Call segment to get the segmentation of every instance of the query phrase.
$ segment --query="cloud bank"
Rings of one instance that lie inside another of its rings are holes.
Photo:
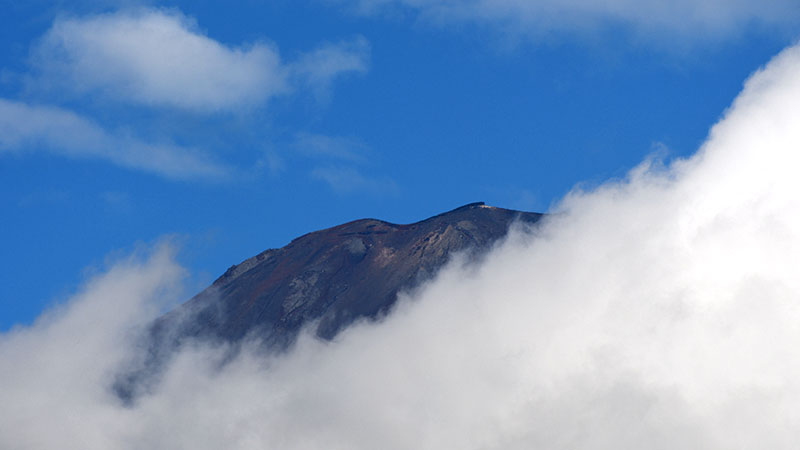
[[[32,54],[32,60],[41,74],[36,83],[55,86],[82,94],[98,94],[104,98],[148,106],[167,107],[206,113],[259,106],[274,96],[290,93],[301,80],[305,87],[321,90],[342,74],[365,71],[369,54],[369,46],[363,38],[336,44],[327,44],[302,56],[296,63],[282,61],[276,46],[265,41],[239,46],[229,46],[203,34],[192,20],[178,13],[159,10],[144,10],[139,12],[126,11],[109,14],[58,20],[39,42]]]
[[[0,99],[0,153],[24,153],[42,151],[78,158],[105,160],[121,167],[136,169],[174,179],[222,179],[230,174],[230,169],[223,164],[215,161],[199,150],[167,144],[149,143],[125,134],[108,132],[93,121],[70,111],[58,107],[35,105]]]
[[[247,350],[220,369],[221,350],[198,345],[185,348],[167,370],[162,383],[131,406],[122,406],[108,390],[117,363],[136,350],[126,344],[130,329],[155,313],[151,304],[180,279],[181,270],[163,250],[141,263],[126,262],[93,281],[64,307],[0,337],[0,448],[76,447],[106,449],[149,448],[418,449],[664,449],[795,448],[800,425],[800,356],[795,348],[800,336],[800,179],[796,175],[800,153],[800,45],[785,50],[752,77],[695,156],[666,165],[651,160],[632,171],[626,179],[609,182],[595,190],[570,194],[541,228],[515,231],[479,264],[454,262],[433,281],[406,295],[383,322],[354,324],[329,344],[305,335],[287,355],[265,358]]]
[[[736,37],[752,27],[772,32],[797,26],[800,21],[800,12],[793,0],[767,0],[758,2],[714,0],[710,1],[688,0],[658,0],[654,1],[620,0],[535,0],[341,0],[341,2],[354,5],[359,12],[370,14],[391,11],[410,12],[427,20],[443,24],[471,23],[496,27],[506,33],[539,36],[554,32],[581,32],[600,29],[613,25],[623,25],[645,40],[669,37],[674,45],[676,38],[698,41]]]

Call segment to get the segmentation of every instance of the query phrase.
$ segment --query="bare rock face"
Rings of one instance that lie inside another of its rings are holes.
[[[156,330],[170,326],[189,310],[194,318],[183,322],[176,336],[221,338],[232,343],[253,332],[270,344],[289,344],[302,326],[315,323],[317,336],[328,339],[358,318],[374,318],[390,309],[400,290],[409,288],[435,274],[455,252],[470,251],[474,256],[485,251],[498,239],[506,234],[510,225],[516,220],[534,224],[542,214],[515,211],[473,203],[413,224],[399,225],[373,219],[363,219],[301,236],[282,248],[267,250],[230,268],[208,288],[158,322]]]
[[[482,203],[473,203],[413,224],[399,225],[373,219],[363,219],[301,236],[282,248],[270,249],[231,267],[209,287],[182,305],[158,319],[149,329],[141,345],[149,351],[144,359],[121,369],[112,388],[123,402],[132,402],[158,380],[162,369],[179,345],[191,339],[223,341],[232,345],[232,349],[247,336],[254,336],[269,351],[281,351],[291,344],[303,326],[311,327],[320,338],[330,339],[356,319],[373,319],[389,311],[395,302],[398,293],[432,277],[458,251],[477,258],[504,236],[515,221],[535,224],[543,215],[486,206]]]

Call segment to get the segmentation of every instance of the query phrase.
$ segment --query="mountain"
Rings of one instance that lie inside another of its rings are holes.
[[[231,267],[210,286],[182,305],[158,319],[149,330],[146,345],[150,355],[143,366],[122,375],[114,388],[122,398],[131,399],[138,382],[155,372],[177,346],[188,339],[210,339],[236,343],[248,335],[254,335],[270,349],[282,349],[289,345],[303,326],[310,326],[319,338],[330,339],[356,319],[375,319],[389,311],[401,290],[410,288],[430,278],[457,252],[464,252],[473,257],[478,257],[504,236],[513,222],[536,223],[543,215],[488,206],[478,201],[412,224],[396,224],[374,219],[362,219],[298,237],[282,248],[270,249]]]
[[[478,201],[416,223],[401,225],[374,219],[363,219],[303,235],[280,249],[270,249],[231,267],[209,287],[158,321],[157,328],[170,327],[180,318],[190,315],[194,318],[183,322],[179,336],[207,336],[235,342],[253,331],[269,343],[282,344],[289,343],[302,326],[318,321],[315,331],[318,336],[329,339],[354,320],[361,318],[374,318],[388,311],[394,303],[399,292],[431,277],[455,252],[468,251],[477,255],[487,250],[495,241],[504,236],[514,220],[536,223],[543,215],[488,206]]]

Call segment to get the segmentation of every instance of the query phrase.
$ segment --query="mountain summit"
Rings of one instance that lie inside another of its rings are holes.
[[[478,201],[415,223],[402,225],[374,219],[362,219],[301,236],[282,248],[270,249],[231,267],[208,288],[158,321],[154,330],[158,336],[168,329],[171,336],[220,338],[233,343],[253,332],[268,344],[281,346],[290,343],[302,326],[313,325],[318,336],[328,339],[358,318],[375,318],[388,311],[396,300],[398,292],[430,278],[457,252],[469,252],[476,256],[484,252],[497,240],[506,234],[510,225],[517,220],[529,223],[537,222],[543,215],[488,206]],[[181,320],[188,312],[191,320]],[[173,333],[177,322],[178,334]]]
[[[401,225],[374,219],[363,219],[303,235],[282,248],[266,250],[230,268],[210,286],[188,301],[156,320],[149,329],[142,344],[148,351],[146,357],[120,372],[112,388],[123,401],[133,401],[141,390],[157,379],[164,364],[182,343],[194,339],[217,341],[236,344],[249,335],[264,343],[266,350],[279,351],[288,348],[303,327],[310,327],[319,338],[330,339],[356,319],[376,319],[389,311],[396,301],[398,293],[429,279],[456,253],[462,252],[471,257],[480,257],[499,239],[505,236],[511,224],[517,221],[532,224],[540,220],[542,214],[492,207],[478,201],[416,223]]]

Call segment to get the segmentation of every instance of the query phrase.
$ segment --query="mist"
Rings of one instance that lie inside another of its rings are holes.
[[[122,261],[88,282],[78,293],[28,326],[19,326],[0,336],[0,447],[110,449],[151,448],[409,449],[664,449],[795,448],[800,430],[800,353],[800,176],[800,45],[786,49],[748,79],[741,92],[692,158],[668,161],[649,159],[622,178],[589,190],[574,189],[535,230],[518,226],[478,264],[456,257],[435,279],[402,295],[393,311],[380,322],[357,322],[328,343],[304,332],[289,353],[265,357],[254,342],[221,367],[226,348],[199,343],[181,348],[154,389],[126,406],[110,389],[120,364],[138,356],[135,335],[179,294],[185,272],[175,261],[173,249],[166,243]]]

